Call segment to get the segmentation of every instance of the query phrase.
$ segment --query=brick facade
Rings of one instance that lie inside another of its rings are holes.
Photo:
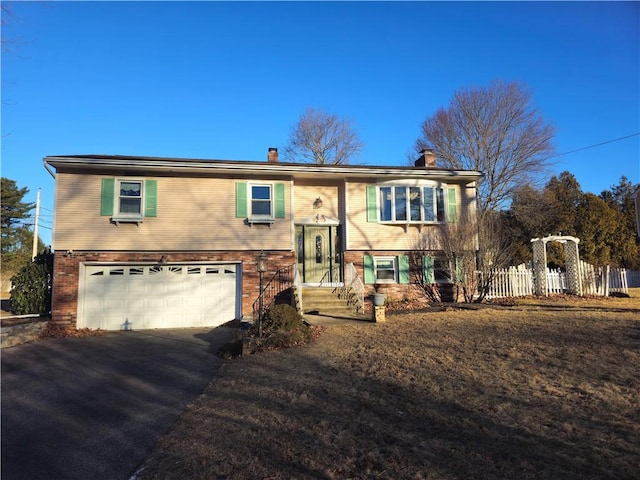
[[[52,303],[52,322],[72,329],[76,329],[77,319],[79,282],[80,267],[81,263],[142,263],[159,262],[164,255],[167,262],[177,264],[193,262],[232,262],[241,264],[242,294],[242,316],[251,316],[253,303],[259,294],[259,274],[256,270],[256,261],[259,251],[245,251],[221,252],[71,252],[56,252],[54,258],[53,298]],[[267,261],[267,271],[264,275],[264,283],[268,282],[277,270],[292,265],[295,261],[294,253],[290,251],[264,251]]]
[[[360,251],[352,250],[343,253],[344,263],[353,263],[360,278],[364,280],[364,255],[395,257],[399,255],[408,255],[411,263],[411,275],[409,284],[393,283],[369,284],[365,284],[364,291],[365,298],[376,292],[381,293],[386,293],[388,298],[399,299],[419,297],[425,296],[422,287],[416,283],[415,275],[422,275],[422,265],[413,265],[412,258],[417,252],[401,250],[372,250]]]

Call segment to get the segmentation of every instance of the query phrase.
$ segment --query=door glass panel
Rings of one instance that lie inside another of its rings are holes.
[[[315,250],[316,262],[317,264],[321,264],[323,255],[322,254],[322,238],[319,234],[315,238]]]
[[[297,262],[299,263],[303,263],[304,261],[304,239],[303,234],[304,233],[300,232],[297,235]]]

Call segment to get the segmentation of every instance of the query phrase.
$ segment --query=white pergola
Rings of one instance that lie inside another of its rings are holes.
[[[547,263],[546,244],[549,242],[558,242],[563,245],[566,270],[566,277],[568,294],[582,295],[582,278],[580,272],[580,266],[578,244],[580,240],[575,237],[558,235],[532,239],[533,257],[534,287],[534,294],[548,296],[547,279]]]

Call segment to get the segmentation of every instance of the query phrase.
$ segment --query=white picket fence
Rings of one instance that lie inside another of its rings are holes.
[[[582,294],[607,296],[614,292],[627,293],[629,287],[640,286],[640,272],[632,272],[622,268],[597,267],[581,261]],[[493,279],[487,298],[498,298],[534,295],[533,272],[530,268],[519,266],[493,270],[491,274]],[[549,294],[563,294],[567,288],[565,273],[559,269],[547,269],[547,290]],[[475,273],[481,276],[481,271]]]
[[[627,271],[626,274],[626,278],[627,284],[629,288],[640,287],[640,271]]]

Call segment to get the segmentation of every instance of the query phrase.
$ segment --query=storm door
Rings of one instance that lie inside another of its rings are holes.
[[[322,226],[300,225],[296,227],[298,268],[303,278],[303,283],[335,283],[341,281],[341,264],[339,226]]]

